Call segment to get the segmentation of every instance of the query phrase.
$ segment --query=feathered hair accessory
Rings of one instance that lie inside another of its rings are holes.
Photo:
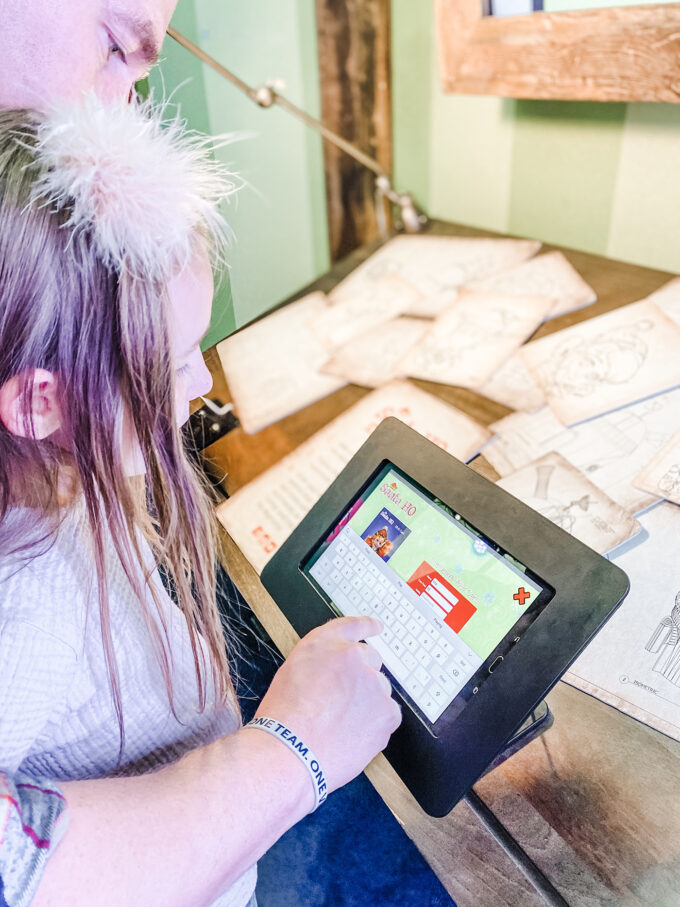
[[[70,211],[66,225],[76,234],[84,230],[91,235],[97,256],[110,268],[149,279],[165,279],[188,263],[194,253],[197,232],[206,239],[212,251],[220,256],[231,234],[219,210],[220,203],[240,188],[236,178],[214,159],[214,150],[227,142],[189,131],[178,115],[165,120],[163,108],[154,107],[153,102],[105,105],[90,94],[80,104],[58,105],[37,125],[35,152],[39,175],[34,186],[34,201]]]

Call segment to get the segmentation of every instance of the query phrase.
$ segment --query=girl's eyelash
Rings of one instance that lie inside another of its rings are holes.
[[[191,367],[187,364],[184,365],[176,369],[176,372],[177,376],[184,376],[189,373]]]
[[[109,55],[115,55],[119,56],[122,61],[126,63],[126,55],[123,49],[120,45],[110,33],[109,35]]]

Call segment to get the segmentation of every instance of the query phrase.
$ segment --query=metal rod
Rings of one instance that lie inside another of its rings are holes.
[[[569,907],[568,903],[539,868],[526,853],[479,796],[471,788],[464,798],[476,816],[484,825],[492,836],[518,867],[537,892],[541,895],[550,907]]]
[[[273,87],[267,85],[255,90],[176,29],[170,26],[167,32],[169,36],[244,93],[255,103],[263,107],[269,107],[276,104],[307,125],[319,132],[322,136],[380,177],[389,178],[389,174],[378,162],[326,127],[322,122],[311,116],[284,97],[277,93]]]

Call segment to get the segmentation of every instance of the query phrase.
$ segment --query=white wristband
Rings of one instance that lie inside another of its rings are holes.
[[[324,774],[319,762],[309,747],[287,727],[276,719],[264,717],[255,717],[246,726],[260,729],[278,738],[291,749],[306,766],[312,779],[315,795],[315,804],[312,811],[316,810],[327,798],[327,786]]]

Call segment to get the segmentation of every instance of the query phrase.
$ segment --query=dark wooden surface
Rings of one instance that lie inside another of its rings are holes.
[[[555,717],[554,727],[476,784],[475,789],[573,907],[612,905],[648,905],[652,907],[680,907],[680,745],[560,681],[547,699]],[[433,819],[422,812],[385,760],[379,756],[366,772],[460,907],[534,907],[543,901],[463,801],[445,819]],[[363,388],[349,387],[250,437],[238,429],[208,450],[209,457],[227,474],[226,485],[232,492],[274,463],[367,392]],[[596,305],[543,325],[539,335],[646,296],[672,275],[570,250],[562,250],[599,295]],[[289,652],[297,637],[261,584],[258,576],[228,536],[224,535],[225,558],[233,577],[282,652]],[[486,425],[509,410],[461,389],[417,382]],[[327,290],[366,253],[361,250],[314,285]],[[213,350],[207,355],[216,379],[215,394],[225,400],[229,393]],[[452,225],[432,224],[432,230],[463,235],[493,235]],[[493,478],[490,465],[479,456],[472,465]]]
[[[325,125],[377,161],[387,173],[391,173],[392,163],[390,68],[390,0],[316,0],[316,10],[322,109],[322,120]],[[374,202],[375,177],[369,170],[326,141],[324,152],[331,261],[335,262],[366,242],[379,236]]]

